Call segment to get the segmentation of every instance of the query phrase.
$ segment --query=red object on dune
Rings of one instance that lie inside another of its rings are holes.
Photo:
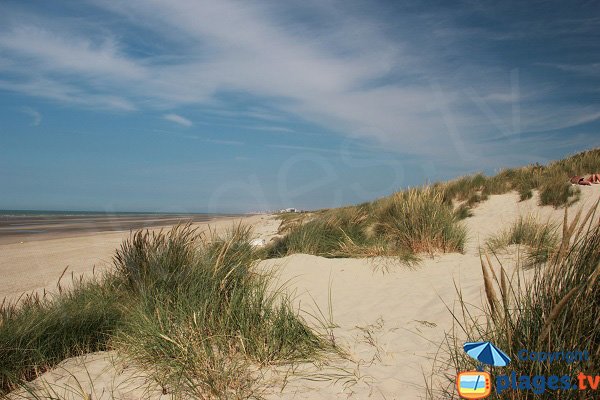
[[[591,174],[591,175],[588,179],[589,182],[596,184],[596,183],[600,183],[600,174],[594,173],[595,174]]]
[[[590,181],[586,180],[584,177],[578,176],[573,176],[570,180],[570,181],[572,184],[585,185],[591,185]]]

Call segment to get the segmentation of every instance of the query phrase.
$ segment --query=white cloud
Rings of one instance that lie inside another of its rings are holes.
[[[109,36],[103,38],[100,43],[93,43],[91,40],[69,31],[54,32],[28,25],[20,25],[0,35],[0,47],[5,52],[19,58],[31,60],[37,69],[44,71],[62,74],[67,73],[74,73],[119,80],[144,79],[146,75],[143,67],[119,54],[119,49],[114,39]]]
[[[190,120],[177,114],[169,113],[169,114],[162,115],[164,119],[178,124],[187,127],[191,127],[193,124]]]
[[[594,76],[600,75],[600,63],[582,64],[570,64],[548,63],[538,63],[538,65],[559,69],[564,71],[577,73],[585,75]]]
[[[511,92],[510,71],[477,64],[477,57],[461,57],[463,65],[452,70],[443,60],[443,52],[452,51],[463,56],[459,45],[445,46],[443,36],[434,38],[441,44],[421,43],[409,28],[392,36],[382,29],[383,24],[365,15],[355,16],[335,2],[311,2],[310,10],[328,23],[317,30],[308,26],[284,23],[283,5],[276,3],[180,0],[164,1],[157,0],[101,1],[89,0],[96,6],[117,16],[127,27],[117,33],[111,24],[76,22],[62,27],[45,20],[20,18],[0,30],[0,53],[8,55],[11,62],[0,65],[0,70],[16,75],[20,79],[0,81],[0,88],[85,106],[129,110],[147,108],[163,110],[185,105],[209,106],[216,113],[258,116],[276,121],[283,116],[294,115],[352,137],[374,138],[387,145],[408,152],[427,154],[446,153],[450,148],[465,149],[477,137],[503,126],[513,126],[513,104],[527,100],[519,116],[521,129],[551,129],[565,124],[557,118],[539,118],[543,115],[565,116],[573,111],[596,115],[597,109],[575,111],[572,106],[535,104],[539,87],[527,87],[523,79],[520,85],[525,96]],[[239,93],[252,96],[271,107],[268,113],[243,110],[230,111],[221,97],[222,93]],[[138,32],[149,32],[162,43],[143,55],[126,51],[130,40],[139,40]],[[494,112],[493,120],[472,102],[465,88],[474,91]],[[435,22],[438,32],[461,29],[452,25],[451,18],[436,18],[428,18]],[[164,114],[165,119],[184,126],[192,126],[192,121],[177,114]],[[582,116],[570,121],[590,120]]]
[[[36,97],[44,98],[87,107],[106,109],[121,111],[132,111],[137,108],[128,100],[121,97],[109,94],[100,94],[90,93],[76,86],[71,85],[44,78],[33,78],[25,82],[13,82],[6,80],[0,80],[0,89],[13,91]]]
[[[22,112],[26,114],[32,118],[31,125],[36,127],[39,126],[42,120],[42,114],[37,111],[29,107],[23,107]]]

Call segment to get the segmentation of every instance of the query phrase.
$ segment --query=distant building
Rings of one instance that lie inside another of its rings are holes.
[[[302,211],[295,208],[288,208],[278,211],[281,213],[298,213],[302,212]]]

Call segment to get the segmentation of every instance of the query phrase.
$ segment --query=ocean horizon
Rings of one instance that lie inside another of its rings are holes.
[[[0,209],[0,216],[4,217],[9,216],[21,217],[24,216],[92,216],[124,216],[131,215],[136,216],[151,215],[155,216],[159,215],[172,216],[197,215],[216,216],[225,216],[246,215],[252,213],[234,213],[228,212],[218,213],[200,212],[148,211],[120,211],[98,210],[26,210]]]

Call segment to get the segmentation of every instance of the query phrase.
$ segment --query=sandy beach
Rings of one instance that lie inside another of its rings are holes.
[[[262,261],[257,268],[264,271],[276,271],[279,283],[284,282],[302,316],[311,324],[316,324],[313,316],[318,315],[332,323],[331,335],[348,353],[348,358],[317,365],[302,365],[290,376],[287,370],[271,369],[268,374],[272,384],[264,388],[264,396],[274,399],[332,399],[336,398],[415,399],[424,397],[425,377],[430,375],[432,364],[446,331],[452,328],[452,318],[448,310],[456,306],[458,287],[465,301],[475,305],[482,304],[484,296],[478,245],[491,235],[509,226],[520,216],[535,215],[542,221],[561,223],[565,210],[538,206],[537,192],[531,199],[520,202],[515,192],[502,195],[494,195],[474,208],[472,217],[465,219],[469,238],[464,254],[453,253],[422,257],[422,262],[414,268],[409,268],[391,259],[333,259],[301,254]],[[119,232],[80,237],[0,246],[2,282],[1,295],[14,296],[21,292],[44,288],[50,289],[66,264],[73,273],[90,274],[94,265],[98,268],[109,268],[111,253],[127,233]],[[113,350],[67,360],[37,380],[37,385],[50,385],[61,389],[80,385],[95,398],[167,398],[145,378],[143,373],[119,358]],[[268,240],[276,234],[279,223],[273,216],[253,216],[240,221],[254,226],[256,236]],[[600,198],[600,186],[582,187],[581,200],[569,209],[569,220],[580,209],[587,210]],[[512,274],[516,256],[515,252],[502,256],[504,266]],[[233,222],[230,218],[209,223],[215,229],[224,229]],[[208,225],[201,223],[198,227],[205,230]],[[330,378],[314,381],[315,376]],[[78,398],[65,392],[66,398]]]
[[[493,400],[600,399],[600,39],[600,7],[597,1],[535,2],[176,0],[31,1],[0,0],[0,399],[105,400],[173,399],[228,400],[453,400],[472,398]]]
[[[213,218],[202,216],[194,218],[184,217],[146,217],[106,218],[79,217],[77,221],[61,218],[58,222],[47,220],[26,221],[29,223],[37,223],[48,232],[31,234],[0,232],[0,298],[16,299],[23,293],[31,292],[54,291],[60,275],[65,272],[61,284],[68,286],[71,276],[88,276],[95,272],[100,273],[112,264],[111,258],[115,250],[125,238],[129,237],[131,230],[146,228],[155,230],[166,229],[177,223],[190,221],[200,231],[216,230],[223,231],[237,223],[253,225],[260,221],[266,220],[265,216],[252,216],[246,217],[226,216]]]

